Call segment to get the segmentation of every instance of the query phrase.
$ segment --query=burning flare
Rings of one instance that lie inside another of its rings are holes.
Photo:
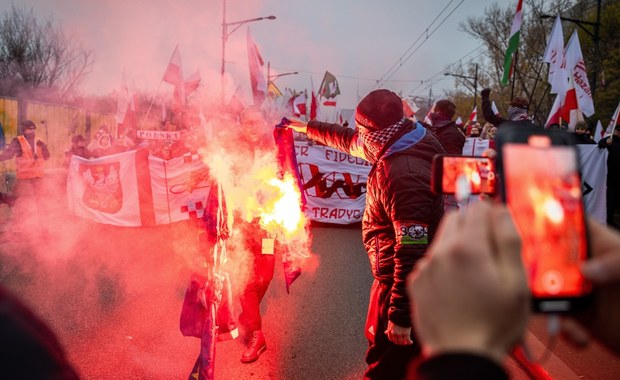
[[[260,212],[261,222],[261,226],[265,229],[272,232],[280,231],[289,236],[303,232],[306,220],[301,208],[301,195],[297,187],[295,178],[291,174],[286,174],[282,180],[275,178],[269,179],[267,183],[274,188],[273,198],[265,202]]]

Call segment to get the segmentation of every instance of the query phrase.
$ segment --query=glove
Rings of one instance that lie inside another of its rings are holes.
[[[491,89],[489,88],[484,88],[481,92],[481,97],[484,99],[488,99],[489,95],[490,95]]]

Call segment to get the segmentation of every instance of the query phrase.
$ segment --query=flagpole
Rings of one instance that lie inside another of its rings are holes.
[[[537,82],[538,84],[540,78],[540,74],[543,68],[544,63],[545,62],[541,61],[540,67],[538,71],[537,72],[537,76],[533,87],[531,93],[528,103],[528,109],[529,109],[533,99],[537,85]]]
[[[163,79],[161,79],[153,96],[150,103],[146,113],[141,122],[141,129],[143,129],[145,120],[146,120],[149,114],[156,96],[158,93],[160,88],[163,81]]]
[[[536,118],[536,116],[541,106],[543,101],[544,101],[546,95],[549,91],[550,89],[550,85],[548,84],[542,96],[540,101],[537,106],[535,111],[533,117]]]
[[[514,91],[516,79],[516,75],[518,64],[518,53],[519,49],[518,48],[515,50],[514,61],[512,76],[511,95],[511,101],[513,100],[514,96]]]

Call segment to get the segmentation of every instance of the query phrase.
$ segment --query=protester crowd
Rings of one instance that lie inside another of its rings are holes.
[[[508,378],[501,365],[513,346],[522,340],[530,314],[528,289],[520,255],[520,237],[505,206],[484,200],[462,210],[451,211],[450,202],[430,190],[431,162],[436,154],[461,154],[467,139],[484,139],[492,143],[498,130],[509,122],[532,126],[526,101],[517,97],[510,103],[507,119],[494,113],[490,104],[490,89],[482,90],[482,109],[486,123],[469,122],[461,126],[454,123],[455,105],[449,99],[439,100],[425,122],[405,117],[401,98],[390,90],[380,89],[371,92],[358,103],[355,115],[355,128],[314,120],[307,122],[292,117],[287,126],[315,141],[365,159],[374,165],[368,178],[362,237],[374,279],[371,290],[365,331],[368,342],[365,379],[457,379],[467,373],[469,378],[498,379]],[[21,352],[11,351],[6,342],[21,342],[36,353],[36,360],[46,364],[40,368],[41,378],[77,378],[53,334],[15,298],[2,295],[1,301],[9,306],[0,308],[0,314],[12,323],[1,328],[2,371],[19,371],[8,364],[18,361]],[[97,130],[90,143],[81,135],[73,136],[65,155],[65,167],[69,166],[72,156],[95,159],[130,150],[145,149],[154,156],[167,160],[197,151],[204,132],[188,126],[180,127],[165,121],[160,130],[180,132],[181,140],[140,140],[135,131],[127,130],[116,139],[105,124]],[[265,256],[266,231],[259,234],[247,232],[248,268],[251,278],[241,294],[242,312],[238,322],[247,330],[248,344],[240,359],[245,363],[255,362],[266,348],[266,339],[262,332],[260,306],[273,275],[274,255]],[[620,234],[591,220],[589,227],[594,258],[583,265],[582,272],[595,286],[620,282]],[[43,176],[42,164],[50,155],[45,143],[34,135],[35,123],[24,120],[21,133],[0,156],[0,161],[17,157],[18,187],[29,186],[37,195],[36,181]],[[607,137],[598,142],[600,149],[608,149],[608,225],[616,227],[613,216],[618,208],[620,140]],[[585,337],[574,332],[588,330],[620,355],[620,337],[601,336],[601,330],[566,319],[563,326],[569,337]],[[271,136],[243,133],[243,138],[221,141],[253,153],[256,161]],[[244,110],[235,122],[245,127],[239,131],[254,130],[256,124],[267,125],[260,110]],[[586,124],[578,124],[573,132],[578,143],[595,144]],[[256,220],[237,222],[249,230],[261,230]],[[597,326],[613,324],[606,315],[596,315]],[[620,138],[620,127],[612,135]]]

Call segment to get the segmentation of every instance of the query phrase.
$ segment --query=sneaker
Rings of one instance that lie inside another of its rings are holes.
[[[259,358],[260,354],[266,350],[266,345],[264,337],[263,332],[259,330],[257,331],[253,331],[249,334],[250,336],[249,342],[246,350],[242,353],[241,362],[244,363],[250,363],[255,361]]]

